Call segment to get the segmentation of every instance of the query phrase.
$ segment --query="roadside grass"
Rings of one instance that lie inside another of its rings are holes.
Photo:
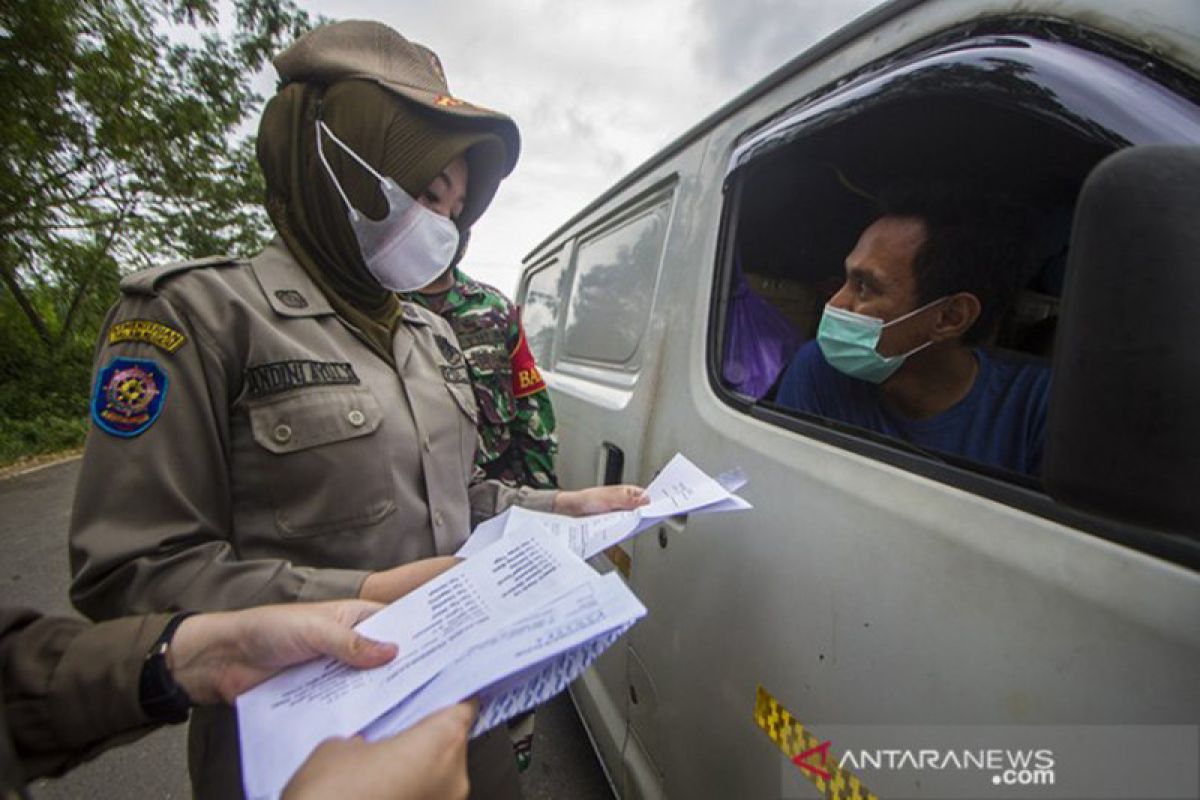
[[[91,366],[96,331],[90,329],[64,342],[55,350],[49,351],[14,319],[10,299],[0,295],[0,390],[0,468],[27,460],[44,461],[47,455],[81,448],[89,429]]]
[[[22,460],[46,454],[77,449],[83,446],[89,427],[87,416],[67,417],[44,415],[30,419],[6,419],[0,427],[0,468]]]

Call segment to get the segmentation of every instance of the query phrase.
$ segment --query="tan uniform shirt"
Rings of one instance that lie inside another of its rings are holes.
[[[143,271],[122,281],[122,298],[110,313],[97,351],[92,410],[94,423],[83,458],[70,531],[73,603],[98,620],[149,611],[233,609],[274,602],[355,597],[367,573],[457,550],[475,523],[515,503],[549,511],[556,492],[508,488],[498,482],[475,480],[476,406],[461,352],[446,321],[408,303],[393,339],[394,366],[378,356],[334,310],[282,244],[277,241],[250,262],[215,259]],[[194,789],[199,797],[234,797],[241,790],[233,710],[205,708],[194,712],[189,746]]]
[[[334,311],[282,245],[275,243],[250,262],[213,260],[140,272],[122,282],[123,297],[110,313],[97,353],[92,431],[87,442],[71,524],[72,599],[85,614],[100,619],[151,611],[232,609],[273,602],[355,597],[366,573],[457,550],[473,523],[515,503],[548,510],[555,493],[514,490],[492,481],[472,482],[476,441],[473,391],[451,329],[437,315],[407,304],[393,341],[396,368],[377,356]]]
[[[144,657],[166,625],[170,615],[130,618],[94,625],[70,618],[47,618],[26,609],[1,608],[0,613],[0,685],[3,695],[3,712],[0,716],[0,789],[8,792],[37,777],[56,775],[109,747],[154,729],[141,711],[138,696],[138,682]]]

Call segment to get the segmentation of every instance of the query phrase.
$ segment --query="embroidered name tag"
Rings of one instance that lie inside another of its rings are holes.
[[[172,355],[186,342],[186,336],[181,332],[167,325],[156,321],[143,319],[134,319],[114,323],[109,330],[107,340],[109,345],[130,341],[147,342]]]
[[[497,328],[488,328],[488,329],[466,332],[457,332],[456,334],[460,347],[464,350],[475,348],[483,345],[497,347],[502,347],[505,342],[505,335],[503,331]]]
[[[257,365],[247,369],[245,375],[246,388],[250,397],[259,398],[303,387],[337,385],[355,385],[361,382],[350,363],[322,362],[306,360],[290,360]]]

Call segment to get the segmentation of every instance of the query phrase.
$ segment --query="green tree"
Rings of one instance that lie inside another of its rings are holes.
[[[221,32],[216,0],[0,0],[0,336],[0,412],[7,421],[36,414],[38,401],[59,391],[77,414],[85,408],[88,355],[105,309],[115,300],[120,272],[171,259],[254,250],[264,241],[270,226],[261,207],[262,179],[244,126],[262,102],[251,83],[272,53],[310,27],[309,16],[288,0],[234,0],[232,25]]]
[[[215,0],[1,0],[0,19],[0,280],[44,346],[53,349],[66,340],[89,309],[89,294],[107,305],[113,295],[93,289],[110,288],[117,267],[139,267],[164,258],[196,256],[257,247],[269,226],[260,208],[261,182],[249,140],[235,141],[235,130],[256,111],[262,99],[251,90],[251,79],[276,49],[309,27],[308,16],[287,0],[237,0],[235,31],[225,39],[217,31],[218,18]]]

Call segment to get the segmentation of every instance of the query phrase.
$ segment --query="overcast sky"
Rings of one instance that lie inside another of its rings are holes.
[[[523,256],[576,211],[695,123],[778,66],[876,4],[876,0],[462,0],[296,0],[303,9],[334,19],[375,19],[439,53],[453,94],[515,118],[522,135],[521,159],[474,230],[464,267],[468,273],[511,294],[515,291]],[[260,93],[270,95],[274,74],[261,80]]]

